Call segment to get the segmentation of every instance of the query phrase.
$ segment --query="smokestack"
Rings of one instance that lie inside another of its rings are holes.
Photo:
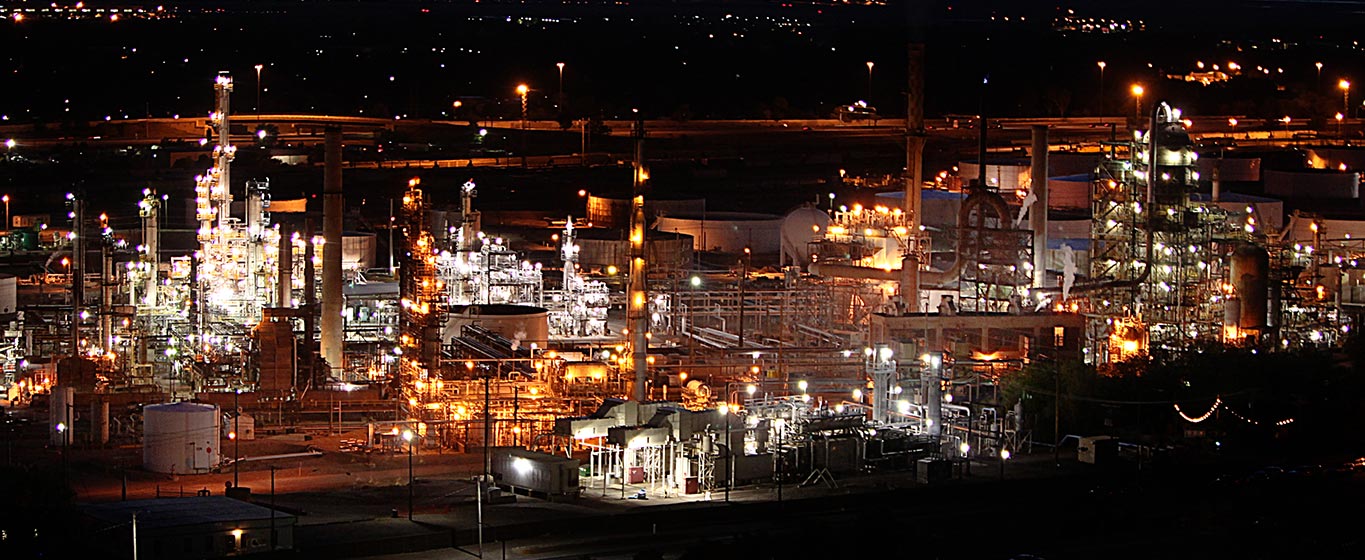
[[[924,78],[923,74],[924,60],[924,44],[912,42],[909,46],[909,88],[907,97],[906,145],[905,194],[904,209],[916,231],[921,223],[921,207],[922,167],[923,151],[926,139],[924,127]]]
[[[292,229],[288,223],[282,223],[280,227],[280,235],[278,263],[276,306],[284,308],[293,307],[292,300],[292,272],[293,254]]]
[[[1045,285],[1047,277],[1047,241],[1049,193],[1048,184],[1048,158],[1049,134],[1047,125],[1033,125],[1032,133],[1031,188],[1036,199],[1029,212],[1031,228],[1033,232],[1033,286],[1037,288]]]
[[[321,323],[321,352],[333,374],[339,376],[343,363],[342,274],[341,264],[343,215],[342,180],[342,140],[340,127],[331,126],[325,130],[325,157],[323,199],[323,265]]]
[[[903,208],[909,219],[908,227],[910,232],[907,241],[917,239],[922,221],[922,199],[923,151],[926,140],[924,125],[924,47],[922,33],[922,20],[924,16],[922,3],[910,2],[908,6],[908,85],[907,94],[905,182]],[[919,269],[921,265],[918,247],[910,246],[903,251],[902,268],[900,279],[900,297],[910,312],[919,312]]]
[[[631,260],[629,268],[628,322],[634,379],[632,395],[637,402],[644,402],[646,395],[648,340],[646,334],[648,327],[648,299],[646,281],[644,192],[649,175],[643,160],[645,131],[643,116],[639,116],[633,134],[635,144],[632,206],[629,235]]]

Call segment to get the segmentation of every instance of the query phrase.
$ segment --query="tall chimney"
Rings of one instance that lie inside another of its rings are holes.
[[[923,7],[911,1],[908,8],[908,73],[907,110],[905,136],[906,153],[903,208],[909,220],[907,242],[912,244],[903,250],[902,269],[900,277],[900,297],[910,312],[919,312],[919,284],[920,248],[913,245],[919,238],[919,228],[922,223],[922,201],[923,151],[927,137],[924,128],[924,47],[922,33]]]
[[[1029,210],[1030,226],[1033,232],[1033,284],[1035,288],[1044,286],[1047,279],[1047,241],[1049,193],[1048,184],[1048,157],[1049,133],[1047,125],[1033,125],[1032,133],[1031,188],[1036,198],[1033,207]]]
[[[634,172],[629,235],[630,248],[629,285],[627,308],[629,336],[634,377],[632,395],[635,401],[642,402],[646,399],[648,341],[646,334],[648,327],[648,299],[646,279],[646,270],[644,193],[648,179],[648,172],[644,160],[644,147],[645,132],[643,116],[639,116],[632,134],[634,141]]]
[[[342,136],[340,127],[332,126],[325,129],[325,157],[323,199],[323,266],[321,314],[321,352],[334,376],[339,377],[343,366],[342,269],[342,238],[343,216],[342,177]]]

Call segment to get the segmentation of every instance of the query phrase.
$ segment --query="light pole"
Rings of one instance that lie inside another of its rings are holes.
[[[240,461],[239,445],[240,439],[240,413],[239,398],[242,390],[239,388],[234,391],[234,423],[233,430],[229,435],[230,439],[233,440],[234,449],[233,472],[233,484],[234,488],[239,487],[239,472],[238,465]]]
[[[1351,84],[1347,79],[1340,79],[1337,86],[1342,90],[1343,100],[1343,108],[1342,112],[1344,115],[1349,114],[1349,92]]]
[[[1002,446],[999,454],[1000,476],[1001,480],[1005,480],[1005,463],[1009,460],[1011,456],[1011,452],[1007,449]]]
[[[1104,61],[1098,61],[1097,65],[1099,69],[1099,112],[1102,117],[1105,111],[1104,83],[1104,76],[1107,63]]]
[[[1335,114],[1335,118],[1337,126],[1338,137],[1340,140],[1343,136],[1342,128],[1344,117],[1343,113],[1339,112]]]
[[[411,430],[404,430],[402,433],[402,439],[407,443],[408,451],[408,468],[409,474],[408,491],[408,506],[407,510],[409,522],[413,520],[414,488],[413,463],[413,445],[414,435]]]
[[[874,62],[868,61],[866,65],[868,72],[868,78],[867,97],[870,103],[872,92],[872,73],[874,65]]]
[[[1321,81],[1322,69],[1324,65],[1321,61],[1314,63],[1317,71],[1317,84],[1320,89],[1321,86]]]
[[[263,64],[256,64],[254,67],[257,76],[256,85],[257,94],[256,105],[256,111],[257,121],[260,121],[261,107],[261,75],[263,68]]]
[[[9,207],[10,197],[7,193],[0,198],[4,202],[5,210],[5,218],[4,229],[7,230],[11,227],[10,211]]]
[[[1130,89],[1131,92],[1135,100],[1135,119],[1139,127],[1142,119],[1141,116],[1142,115],[1141,108],[1141,99],[1146,90],[1141,84],[1133,84]]]
[[[556,64],[558,71],[558,95],[560,99],[561,105],[563,101],[564,91],[563,80],[565,64],[564,62],[558,62]]]
[[[520,96],[521,106],[521,150],[522,154],[521,159],[523,168],[527,168],[527,160],[526,149],[527,141],[526,137],[529,87],[525,84],[519,84],[516,89],[516,93]]]
[[[729,417],[730,406],[728,401],[729,397],[729,388],[731,383],[727,382],[726,389],[726,397],[727,401],[723,403],[718,407],[721,415],[725,420],[725,435],[726,475],[725,502],[729,504],[730,498],[730,492],[733,480],[732,472],[734,463],[732,449],[731,450],[730,423],[731,421]]]

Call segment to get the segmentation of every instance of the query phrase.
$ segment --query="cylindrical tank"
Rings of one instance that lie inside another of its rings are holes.
[[[49,404],[49,416],[50,420],[49,427],[50,445],[57,446],[67,445],[74,443],[75,395],[74,388],[67,386],[56,386],[51,388],[51,392]]]
[[[1268,255],[1264,248],[1249,244],[1236,247],[1231,259],[1230,275],[1235,292],[1240,302],[1237,324],[1238,329],[1259,329],[1266,326],[1267,317]]]
[[[577,230],[578,260],[580,267],[587,270],[601,270],[614,265],[621,271],[629,270],[629,246],[623,231],[593,228]],[[693,240],[690,236],[668,232],[646,231],[646,257],[651,266],[662,269],[676,269],[685,268],[690,265],[693,251]]]
[[[179,474],[206,472],[218,465],[220,453],[220,411],[215,405],[180,402],[146,406],[144,410],[143,451],[143,468],[153,472]]]
[[[756,254],[777,254],[781,245],[782,217],[769,214],[742,212],[708,212],[704,214],[679,214],[661,217],[656,222],[656,230],[665,233],[678,233],[692,236],[697,250],[739,254],[747,246]]]
[[[627,226],[630,220],[631,202],[629,196],[615,197],[596,195],[588,195],[586,219],[597,227],[618,228]],[[681,198],[673,199],[651,196],[645,198],[645,209],[647,218],[683,213],[698,214],[705,212],[705,200],[700,198]]]
[[[364,232],[345,232],[342,239],[342,264],[344,269],[364,271],[374,267],[376,260],[376,249],[377,241],[376,234]]]
[[[490,330],[512,340],[520,340],[526,343],[538,342],[543,348],[549,340],[548,311],[542,307],[500,304],[456,306],[451,308],[442,338],[447,341],[460,335],[461,328],[466,325],[476,325]]]

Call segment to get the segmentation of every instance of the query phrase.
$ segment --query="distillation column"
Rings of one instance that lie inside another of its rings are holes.
[[[340,127],[326,128],[325,135],[324,199],[323,219],[324,223],[322,304],[321,313],[321,352],[334,376],[339,377],[343,368],[342,265],[342,218],[343,208],[341,162],[342,139]]]

